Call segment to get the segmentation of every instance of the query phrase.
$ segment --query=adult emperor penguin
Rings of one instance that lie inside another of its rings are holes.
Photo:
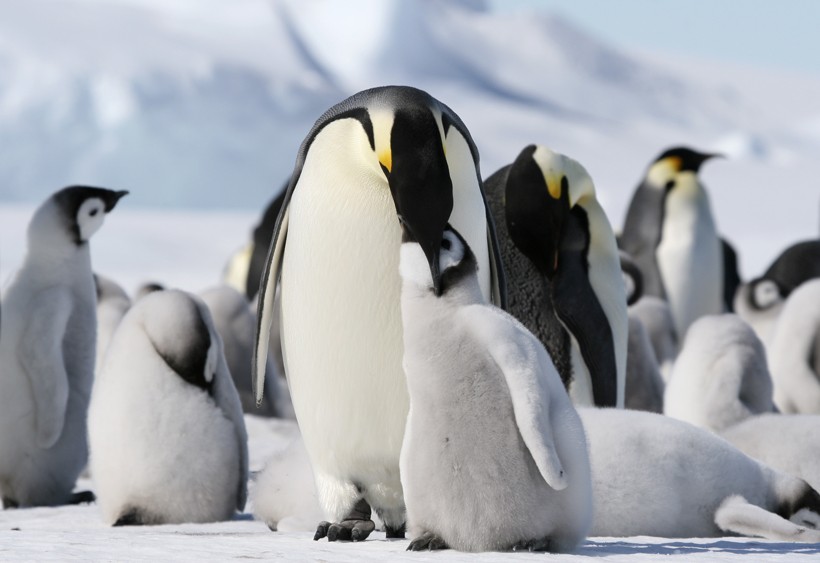
[[[402,315],[404,334],[404,364],[410,396],[410,407],[401,455],[401,475],[407,509],[408,528],[413,538],[408,550],[435,549],[447,546],[462,551],[493,551],[515,549],[570,551],[585,537],[593,516],[588,454],[582,425],[553,363],[540,341],[511,316],[487,304],[478,282],[475,259],[468,245],[454,229],[446,229],[440,244],[441,286],[436,290],[425,254],[409,230],[404,232],[400,263],[402,279]]]
[[[605,213],[597,201],[592,181],[585,169],[576,161],[542,146],[530,145],[521,152],[513,163],[501,169],[486,180],[485,189],[497,228],[508,286],[508,310],[539,338],[547,349],[576,405],[623,406],[626,365],[628,327],[625,292],[618,251],[613,232]]]
[[[235,512],[244,508],[247,490],[248,462],[247,438],[240,402],[225,361],[221,341],[207,308],[199,299],[177,290],[156,291],[137,301],[125,317],[115,335],[94,385],[88,416],[90,464],[100,506],[107,522],[114,525],[133,525],[229,520]]]
[[[401,362],[403,353],[398,265],[401,234],[399,219],[415,234],[426,254],[437,292],[442,290],[438,258],[442,234],[448,221],[462,233],[476,254],[483,294],[500,304],[504,291],[492,222],[484,203],[476,148],[462,120],[449,108],[423,91],[409,87],[389,86],[362,91],[328,110],[318,119],[301,146],[276,227],[260,291],[254,374],[256,399],[261,399],[276,282],[281,288],[281,330],[286,372],[297,417],[314,470],[322,506],[330,522],[320,523],[315,538],[364,540],[373,528],[371,506],[377,511],[390,537],[403,537],[405,513],[399,474],[399,457],[409,401]]]
[[[86,415],[94,374],[96,329],[96,298],[88,239],[103,225],[105,216],[127,192],[84,186],[72,186],[56,192],[36,210],[28,226],[26,255],[23,264],[4,292],[0,346],[0,405],[0,492],[5,507],[63,504],[72,501],[72,489],[87,460]]]
[[[724,268],[723,245],[718,235],[707,194],[697,175],[702,163],[717,155],[698,152],[684,147],[677,147],[665,151],[651,164],[642,182],[637,188],[629,205],[622,233],[619,238],[620,246],[631,255],[644,273],[644,294],[665,298],[669,301],[679,337],[683,339],[690,324],[703,314],[718,314],[724,311]]]

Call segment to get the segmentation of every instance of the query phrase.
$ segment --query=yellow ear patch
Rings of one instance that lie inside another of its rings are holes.
[[[389,171],[387,172],[392,172],[392,152],[388,149],[382,151],[378,153],[378,159],[382,166],[383,166]]]
[[[677,172],[681,171],[682,165],[682,157],[667,157],[665,160],[671,168],[672,168]]]

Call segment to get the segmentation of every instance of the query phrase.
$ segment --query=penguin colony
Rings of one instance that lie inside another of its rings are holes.
[[[232,257],[223,275],[226,285],[196,295],[157,286],[134,297],[91,268],[89,240],[125,192],[76,185],[59,191],[38,208],[29,224],[26,259],[3,292],[0,331],[0,493],[4,509],[94,501],[94,493],[73,491],[80,471],[88,464],[103,521],[116,526],[226,520],[244,510],[248,483],[248,446],[243,413],[296,417],[304,444],[289,448],[303,468],[294,498],[273,464],[256,480],[255,513],[273,529],[289,512],[313,515],[314,502],[326,519],[316,523],[314,539],[363,541],[378,527],[390,538],[410,537],[408,549],[571,551],[589,535],[666,537],[754,535],[785,541],[820,541],[820,279],[820,242],[804,241],[785,250],[761,277],[741,284],[734,248],[721,237],[699,171],[715,155],[680,146],[667,149],[651,162],[630,203],[622,231],[616,236],[583,165],[544,146],[531,145],[510,154],[511,164],[483,178],[476,143],[455,111],[416,88],[391,86],[362,91],[327,110],[306,135],[287,185],[270,204],[247,247]]]

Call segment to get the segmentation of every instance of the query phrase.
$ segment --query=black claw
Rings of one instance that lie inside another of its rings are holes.
[[[406,551],[418,551],[427,550],[431,551],[436,550],[449,549],[445,541],[436,535],[429,532],[425,532],[418,537],[411,541]]]
[[[316,532],[314,536],[314,541],[317,541],[322,538],[328,536],[328,530],[331,524],[326,521],[321,521],[317,527]]]

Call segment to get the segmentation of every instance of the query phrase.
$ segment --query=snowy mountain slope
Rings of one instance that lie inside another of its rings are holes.
[[[462,115],[480,148],[484,176],[513,160],[523,146],[535,141],[575,157],[589,169],[614,227],[620,227],[629,197],[649,161],[668,145],[685,143],[726,152],[730,159],[711,163],[703,170],[721,231],[741,249],[741,265],[747,277],[759,273],[780,249],[796,239],[817,236],[820,163],[820,79],[666,58],[623,50],[592,37],[565,20],[548,14],[501,14],[488,11],[481,0],[442,1],[424,0],[240,0],[229,3],[213,0],[164,2],[160,0],[7,0],[0,5],[0,201],[40,201],[55,189],[70,183],[91,183],[132,190],[129,206],[261,209],[290,173],[299,143],[315,118],[329,106],[357,90],[386,83],[412,84],[428,90]]]

